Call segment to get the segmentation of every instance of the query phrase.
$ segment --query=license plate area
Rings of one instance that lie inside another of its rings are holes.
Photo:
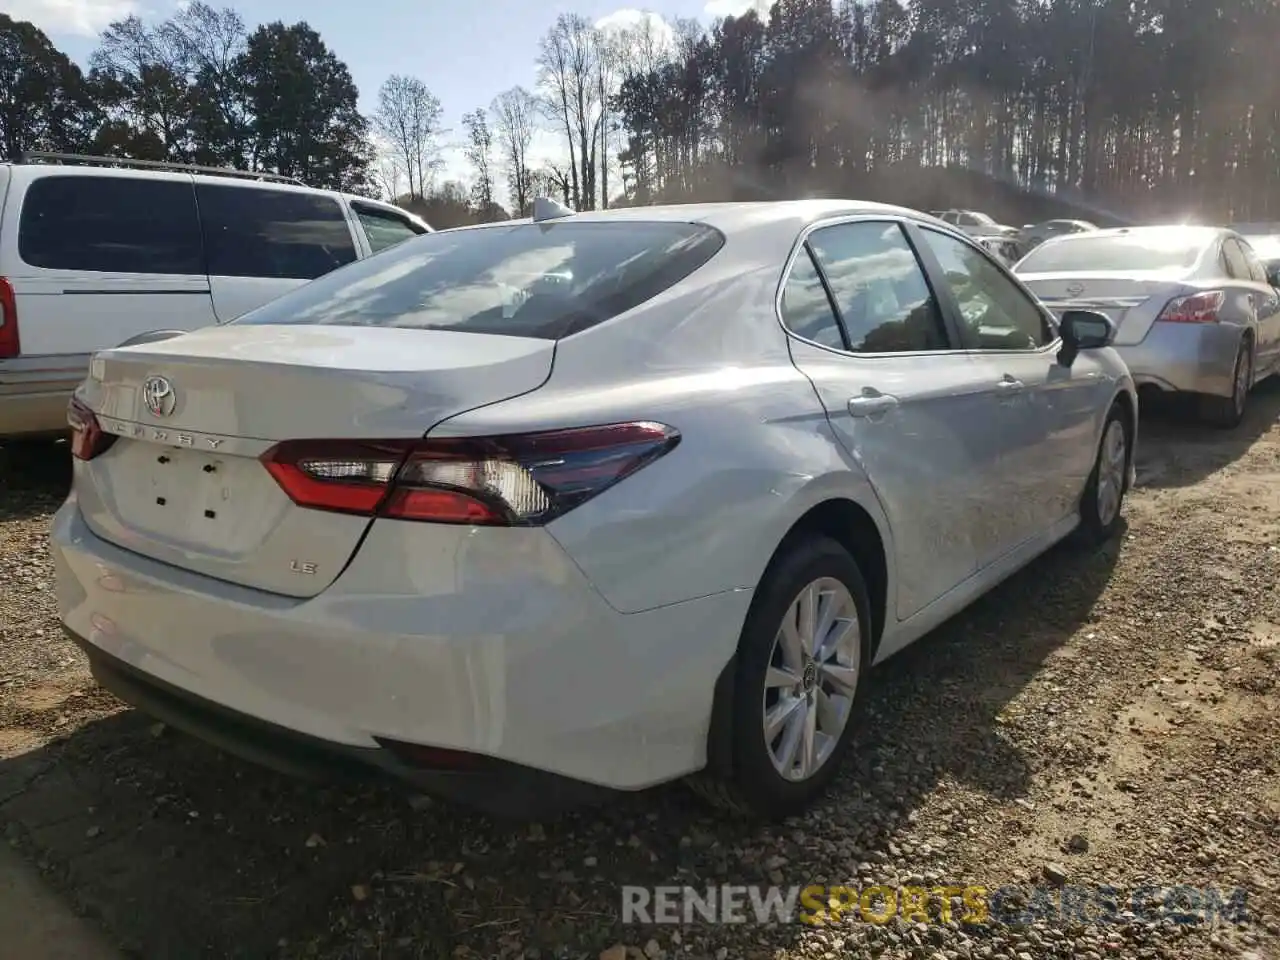
[[[227,481],[230,472],[226,459],[178,449],[155,451],[153,467],[149,473],[149,492],[155,514],[162,528],[177,523],[177,529],[185,529],[189,523],[202,529],[221,518],[225,526],[232,503],[232,487]]]
[[[138,536],[181,549],[185,552],[231,559],[261,542],[278,520],[279,498],[271,496],[278,488],[257,460],[123,439],[107,455],[90,462],[96,473],[95,487],[107,497],[122,528]]]

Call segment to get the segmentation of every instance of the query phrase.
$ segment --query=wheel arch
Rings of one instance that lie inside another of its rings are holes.
[[[840,544],[854,558],[865,581],[871,604],[872,638],[865,651],[866,664],[872,663],[883,637],[889,613],[892,583],[891,542],[880,521],[866,506],[847,496],[832,495],[816,502],[795,519],[775,547],[758,580],[747,617],[751,616],[762,584],[778,561],[796,543],[811,536],[826,536]],[[715,685],[707,745],[707,770],[720,775],[731,775],[733,765],[732,726],[738,655],[737,650],[719,674]]]

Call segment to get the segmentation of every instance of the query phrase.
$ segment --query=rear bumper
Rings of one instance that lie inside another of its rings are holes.
[[[291,776],[313,780],[387,780],[500,817],[537,819],[616,796],[616,791],[490,758],[477,758],[474,770],[428,770],[410,763],[385,746],[359,747],[312,737],[227,708],[155,678],[65,628],[65,632],[87,654],[95,681],[125,702],[166,723],[241,758]]]
[[[1232,395],[1235,361],[1243,328],[1233,324],[1186,324],[1156,322],[1140,344],[1115,347],[1125,361],[1137,386],[1154,386],[1164,391],[1200,393],[1228,397]]]
[[[63,433],[67,428],[67,405],[74,391],[88,373],[90,355],[24,357],[0,361],[0,437]]]
[[[611,609],[545,530],[518,530],[510,537],[477,536],[462,526],[425,536],[420,525],[376,521],[356,557],[332,585],[311,600],[297,600],[225,583],[140,556],[102,539],[86,526],[74,494],[54,518],[50,534],[61,620],[99,662],[133,670],[124,698],[159,713],[165,704],[132,691],[141,676],[147,689],[177,690],[185,697],[304,738],[366,765],[386,769],[379,745],[389,740],[488,757],[490,775],[502,764],[613,790],[636,790],[703,768],[716,679],[733,654],[750,599],[748,591],[728,592],[629,615]],[[174,725],[223,743],[213,725],[176,719]],[[458,774],[446,782],[411,778],[423,788],[447,794]],[[252,737],[237,737],[228,749],[243,754]],[[102,668],[109,688],[122,670]]]

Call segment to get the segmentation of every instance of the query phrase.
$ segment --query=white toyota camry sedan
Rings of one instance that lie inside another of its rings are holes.
[[[103,686],[155,716],[248,758],[303,775],[370,771],[497,813],[527,816],[688,776],[709,796],[744,812],[776,817],[800,811],[829,783],[853,737],[852,709],[867,670],[935,627],[1073,531],[1097,543],[1115,532],[1132,475],[1138,401],[1104,315],[1072,310],[1057,319],[970,237],[928,215],[868,202],[816,201],[636,208],[575,215],[544,202],[533,219],[423,235],[327,275],[229,324],[97,354],[70,407],[75,487],[52,524],[61,617]]]

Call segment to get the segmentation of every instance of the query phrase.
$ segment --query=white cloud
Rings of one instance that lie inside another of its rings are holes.
[[[753,8],[762,19],[766,19],[769,12],[776,0],[709,0],[704,7],[705,14],[712,19],[717,19],[730,16],[741,16]]]
[[[134,0],[9,0],[6,11],[13,19],[30,21],[46,33],[54,35],[65,35],[96,36],[111,22],[140,11],[140,5]]]
[[[664,46],[674,41],[675,34],[670,24],[661,16],[655,13],[632,8],[621,8],[598,20],[594,26],[601,31],[614,34],[647,26],[658,44]]]

